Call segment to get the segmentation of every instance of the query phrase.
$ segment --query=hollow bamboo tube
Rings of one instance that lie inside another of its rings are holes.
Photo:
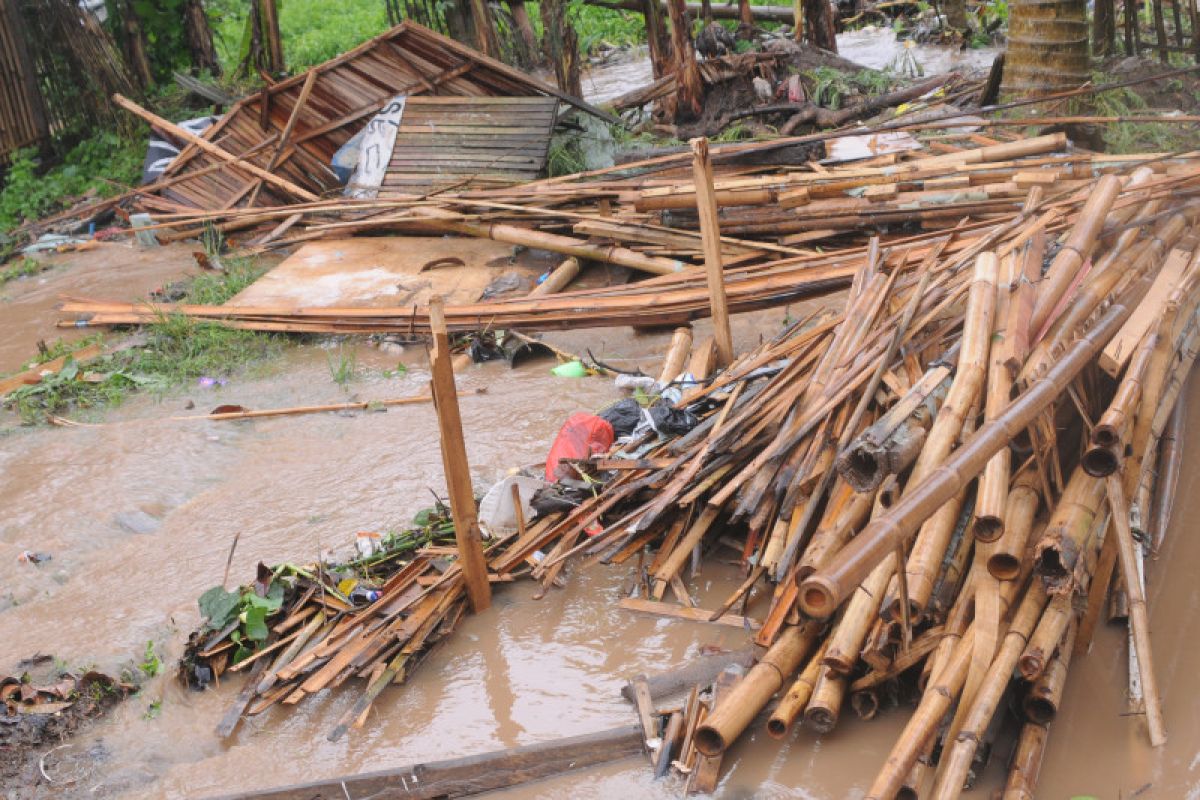
[[[1074,618],[1072,599],[1072,592],[1054,595],[1036,629],[1028,636],[1024,648],[1017,662],[1017,667],[1021,675],[1026,681],[1033,682],[1041,678],[1064,634]]]
[[[1047,595],[1040,581],[1034,578],[1029,585],[1005,636],[1003,643],[991,664],[964,718],[960,729],[948,751],[943,754],[931,797],[941,800],[958,797],[962,790],[975,753],[1004,694],[1014,666],[1030,633],[1038,623],[1047,602]]]
[[[456,391],[442,297],[434,296],[428,301],[433,344],[430,356],[431,368],[430,386],[438,419],[443,463],[454,524],[458,561],[472,611],[479,614],[491,605],[491,591],[478,521],[474,490],[472,485]]]
[[[923,448],[927,433],[934,417],[931,406],[935,409],[942,403],[950,386],[949,369],[940,364],[931,369],[886,413],[854,439],[840,455],[837,462],[838,471],[858,492],[866,492],[878,487],[887,476],[899,474],[915,461]]]
[[[1009,402],[1013,383],[1013,375],[1007,363],[1012,351],[1007,340],[1011,298],[1014,286],[1018,279],[1017,273],[1023,263],[1014,252],[1002,260],[992,339],[990,347],[984,410],[986,420],[995,419]],[[1011,448],[1003,448],[988,461],[978,483],[975,504],[974,536],[980,542],[994,542],[1002,535],[1011,469]]]
[[[1038,779],[1049,730],[1044,726],[1027,722],[1022,727],[1011,763],[1001,800],[1035,800]]]
[[[733,362],[734,355],[725,288],[717,205],[713,184],[712,167],[706,138],[698,137],[690,141],[693,158],[693,172],[710,304],[719,365],[725,367]]]
[[[819,675],[804,713],[804,724],[820,735],[831,732],[836,726],[847,690],[848,682],[847,676],[828,669],[820,670]]]
[[[663,386],[669,385],[681,374],[691,348],[693,338],[691,328],[687,326],[682,326],[675,329],[672,340],[670,344],[657,382]]]
[[[1005,528],[1002,536],[994,545],[986,563],[987,571],[999,580],[1013,580],[1019,575],[1021,567],[1020,561],[1025,555],[1040,500],[1036,470],[1028,467],[1016,476],[1008,496],[1005,513]]]
[[[1062,697],[1065,686],[1065,678],[1073,653],[1075,636],[1078,629],[1077,620],[1073,618],[1057,649],[1054,657],[1038,679],[1030,688],[1022,702],[1022,708],[1027,721],[1043,725],[1049,725],[1056,716]]]
[[[728,695],[721,699],[702,725],[698,727],[695,736],[696,747],[704,756],[714,756],[724,752],[741,734],[758,713],[796,670],[804,658],[812,651],[820,629],[819,623],[810,621],[798,626],[787,627],[764,655],[762,659]]]
[[[822,662],[828,643],[828,638],[810,659],[777,705],[767,723],[768,734],[777,739],[785,739],[790,732],[795,721],[807,706],[818,678],[824,668]]]
[[[1023,246],[1021,252],[1019,273],[1014,277],[1006,324],[1007,333],[1004,345],[1005,362],[1011,373],[1016,375],[1028,356],[1031,339],[1036,332],[1030,330],[1030,322],[1036,297],[1036,284],[1040,282],[1046,246],[1046,236],[1044,228],[1039,227]]]
[[[1094,477],[1104,477],[1115,472],[1119,465],[1122,455],[1120,451],[1127,429],[1132,423],[1142,391],[1142,384],[1158,339],[1157,331],[1150,330],[1142,339],[1131,360],[1112,400],[1098,422],[1091,430],[1088,447],[1081,460],[1084,470]]]
[[[844,610],[841,618],[830,634],[828,647],[823,662],[828,669],[838,675],[848,675],[857,661],[864,642],[881,605],[883,594],[889,580],[896,570],[897,559],[893,556],[884,559],[857,589]]]
[[[561,262],[548,276],[528,294],[532,297],[543,296],[557,293],[566,288],[579,273],[581,268],[581,261],[575,257],[568,257]]]
[[[249,173],[296,197],[309,201],[318,201],[317,195],[242,158],[229,153],[215,144],[175,124],[144,109],[139,105],[119,94],[114,94],[112,99],[116,104],[140,117],[152,125],[203,150],[210,155],[228,162],[236,168]]]
[[[946,398],[935,419],[909,479],[909,485],[922,480],[944,461],[961,435],[970,410],[976,403],[987,372],[989,341],[993,330],[998,262],[995,253],[983,252],[977,256],[964,319],[961,349],[956,374]],[[910,615],[915,618],[921,615],[932,594],[933,584],[955,526],[961,506],[958,501],[945,504],[923,522],[914,541],[905,567],[908,585]]]
[[[866,795],[867,800],[889,800],[895,796],[906,779],[910,771],[935,735],[937,727],[959,693],[965,680],[973,644],[974,632],[970,626],[963,637],[958,641],[945,665],[932,675],[919,703]]]
[[[1087,474],[1081,467],[1077,467],[1073,472],[1062,495],[1052,513],[1045,532],[1035,546],[1035,570],[1053,591],[1064,591],[1071,586],[1072,575],[1082,557],[1104,496],[1104,481]]]
[[[1037,331],[1041,329],[1073,280],[1080,267],[1084,264],[1094,246],[1110,209],[1122,187],[1121,179],[1113,175],[1105,175],[1100,178],[1091,189],[1086,203],[1080,211],[1075,225],[1069,237],[1047,270],[1039,287],[1030,324],[1032,330]]]
[[[1134,552],[1135,545],[1129,523],[1129,510],[1120,476],[1115,474],[1105,478],[1113,525],[1112,533],[1117,536],[1118,559],[1125,582],[1130,608],[1130,620],[1141,679],[1150,740],[1153,747],[1162,746],[1167,740],[1149,636],[1149,622],[1144,593],[1138,575]]]

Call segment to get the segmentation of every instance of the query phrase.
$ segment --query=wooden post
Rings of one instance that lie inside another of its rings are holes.
[[[458,551],[458,558],[472,611],[479,613],[490,607],[491,593],[478,522],[474,493],[466,453],[442,298],[434,295],[428,302],[433,345],[430,355],[432,376],[430,384],[438,419],[441,448]]]
[[[693,171],[710,302],[717,352],[718,366],[727,366],[733,361],[733,348],[724,280],[718,214],[708,149],[708,141],[704,136],[690,140],[693,156]]]

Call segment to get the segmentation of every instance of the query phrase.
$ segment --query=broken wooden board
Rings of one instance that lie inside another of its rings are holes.
[[[410,97],[397,132],[386,174],[379,192],[379,196],[423,194],[441,189],[510,184],[532,180],[540,175],[545,165],[558,106],[557,98],[540,96],[520,97],[430,97]]]
[[[640,725],[632,725],[591,734],[460,758],[433,762],[277,788],[226,795],[221,800],[240,798],[260,800],[343,800],[348,797],[431,798],[468,796],[544,778],[565,772],[634,756],[641,752],[643,734]]]
[[[1099,358],[1099,365],[1112,377],[1117,377],[1152,324],[1157,323],[1170,293],[1178,283],[1191,257],[1189,252],[1175,248],[1169,255],[1150,288],[1131,316],[1104,349]]]
[[[8,394],[24,386],[39,384],[46,376],[59,373],[69,361],[73,361],[77,364],[82,365],[88,363],[101,355],[105,351],[101,344],[91,344],[75,352],[38,365],[4,379],[0,380],[0,400]]]
[[[542,270],[537,266],[526,266],[512,260],[513,246],[484,239],[450,239],[442,237],[362,237],[309,242],[227,303],[232,306],[375,307],[425,306],[431,295],[440,294],[450,306],[478,301],[490,285],[501,280],[514,285],[511,296],[527,295]]]
[[[618,602],[618,606],[627,610],[681,619],[695,622],[710,623],[753,630],[757,630],[762,625],[761,621],[733,614],[726,614],[715,620],[710,620],[711,611],[699,608],[691,608],[674,604],[638,598],[623,598]]]

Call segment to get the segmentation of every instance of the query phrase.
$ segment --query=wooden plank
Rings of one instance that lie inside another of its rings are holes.
[[[733,614],[727,614],[710,621],[711,611],[700,608],[689,608],[668,603],[636,598],[623,598],[618,603],[618,607],[631,611],[675,618],[695,622],[712,623],[733,627],[755,630],[761,627],[761,621]]]
[[[477,510],[464,440],[442,298],[438,296],[431,299],[429,308],[433,347],[430,355],[431,369],[430,387],[437,411],[441,448],[458,552],[458,560],[472,610],[477,614],[487,609],[491,602],[491,592],[482,545],[482,536],[476,516]]]
[[[8,394],[24,386],[39,384],[45,376],[59,373],[70,360],[82,365],[100,356],[104,350],[103,346],[99,344],[92,344],[72,353],[35,366],[27,370],[4,379],[0,380],[0,400]]]
[[[1178,283],[1192,255],[1185,250],[1173,249],[1169,255],[1147,293],[1130,317],[1104,349],[1099,358],[1099,364],[1108,374],[1115,378],[1119,375],[1150,326],[1158,322],[1168,295]]]
[[[641,726],[631,725],[594,733],[466,757],[425,763],[274,788],[225,795],[211,800],[344,800],[348,797],[386,797],[410,800],[468,796],[537,780],[561,773],[635,756],[643,749]]]

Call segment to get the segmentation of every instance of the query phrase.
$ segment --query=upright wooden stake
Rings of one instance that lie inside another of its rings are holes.
[[[460,564],[471,608],[476,614],[490,607],[491,594],[473,490],[466,453],[442,298],[435,296],[430,298],[429,309],[433,346],[430,356],[432,375],[430,385],[438,418],[440,441]]]
[[[1155,676],[1149,638],[1149,623],[1146,602],[1137,570],[1134,551],[1135,546],[1129,521],[1129,507],[1126,501],[1120,472],[1107,476],[1108,500],[1111,508],[1113,528],[1111,533],[1116,536],[1121,573],[1125,581],[1129,605],[1129,620],[1141,675],[1146,716],[1151,744],[1156,748],[1166,743],[1166,735],[1160,697]]]
[[[727,366],[733,361],[733,349],[724,279],[718,215],[707,138],[699,137],[690,141],[693,154],[693,172],[710,301],[719,366]]]

